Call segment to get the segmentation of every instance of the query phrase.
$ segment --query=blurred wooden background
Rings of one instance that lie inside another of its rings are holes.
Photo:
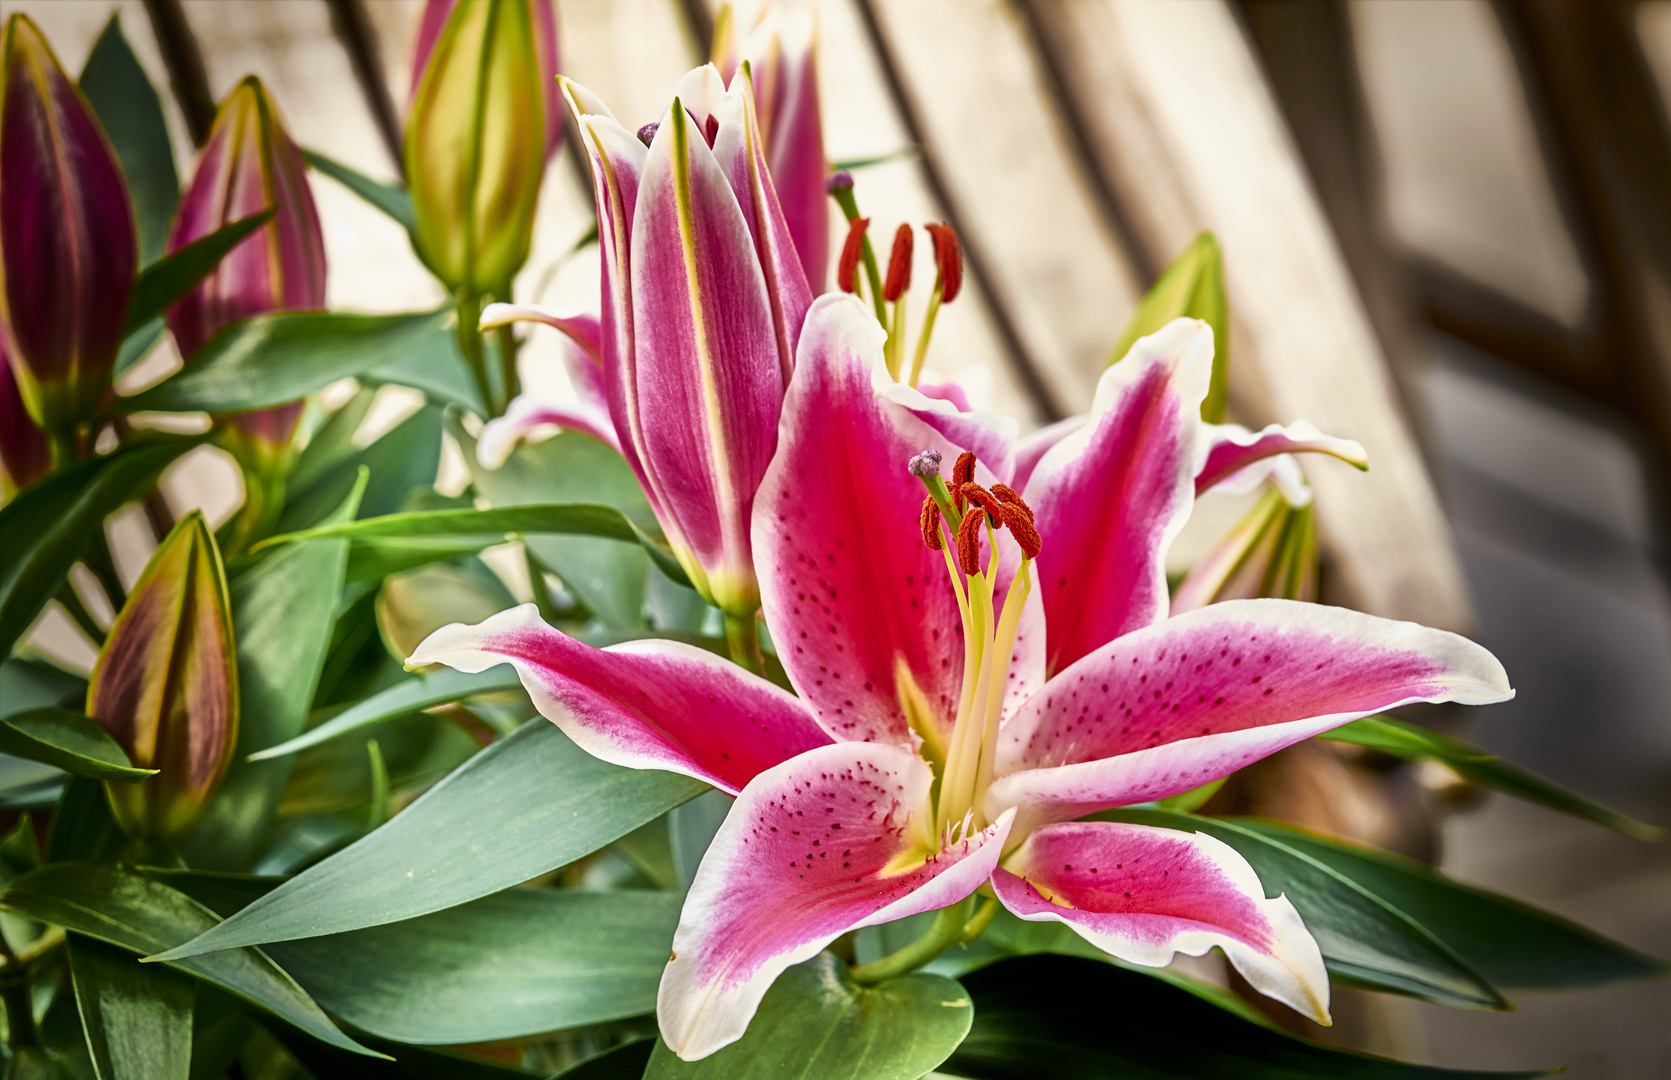
[[[1483,719],[1475,734],[1526,763],[1653,818],[1671,810],[1671,607],[1666,597],[1665,465],[1671,454],[1671,0],[1203,0],[1188,4],[1099,0],[820,0],[818,9],[827,150],[834,161],[898,155],[857,172],[860,204],[880,227],[949,219],[966,241],[972,287],[940,320],[931,365],[990,393],[990,405],[1036,424],[1083,410],[1111,345],[1147,284],[1200,228],[1215,230],[1226,252],[1232,313],[1232,413],[1251,426],[1303,417],[1369,448],[1372,470],[1363,476],[1332,460],[1304,462],[1319,495],[1327,600],[1476,634],[1505,658],[1523,697]],[[114,11],[163,96],[183,173],[221,95],[249,71],[268,82],[299,141],[379,178],[396,179],[414,0],[11,0],[39,22],[72,72]],[[1671,859],[1532,811],[1495,805],[1447,828],[1446,869],[1572,913],[1643,948],[1671,953]],[[1500,1067],[1571,1062],[1575,1076],[1639,1077],[1671,1070],[1666,991],[1650,986],[1609,991],[1505,1016],[1459,1016],[1402,1002],[1352,1039],[1448,1063]],[[629,126],[657,119],[678,76],[705,57],[714,14],[711,0],[559,0],[561,70],[599,93]],[[330,261],[330,306],[365,311],[409,310],[441,300],[399,228],[328,179],[314,177]],[[547,176],[533,256],[517,287],[521,299],[596,304],[596,255],[563,258],[592,222],[589,182],[570,142]],[[223,516],[236,504],[235,477],[206,452],[168,478],[169,499]],[[1351,821],[1352,784],[1315,763],[1283,794],[1359,834],[1396,827]],[[552,342],[536,334],[523,362],[530,385],[550,376]],[[177,359],[161,354],[145,365],[153,378]],[[1203,507],[1203,529],[1235,509]],[[1415,815],[1431,794],[1404,792]]]

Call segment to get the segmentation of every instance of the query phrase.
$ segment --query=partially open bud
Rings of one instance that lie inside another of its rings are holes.
[[[202,282],[168,312],[168,322],[182,354],[188,358],[227,323],[275,311],[323,309],[326,298],[326,256],[319,217],[305,175],[305,160],[286,129],[276,105],[257,77],[247,76],[223,101],[178,208],[168,241],[168,251],[175,251],[229,224],[273,205],[277,215],[234,248]],[[301,412],[300,402],[233,418],[239,436],[259,455],[278,455],[287,447]]]
[[[97,408],[106,390],[123,333],[137,267],[137,235],[131,199],[113,149],[76,85],[67,77],[40,31],[25,15],[11,15],[0,38],[0,312],[19,389],[30,415],[46,430],[65,434]]]
[[[8,360],[3,331],[0,331],[0,491],[10,492],[23,488],[46,473],[50,467],[50,448],[45,435],[35,424],[25,408],[14,373]]]
[[[1281,489],[1272,485],[1245,516],[1190,569],[1172,596],[1170,611],[1174,616],[1216,602],[1234,599],[1269,598],[1315,601],[1318,587],[1318,551],[1315,517],[1309,500],[1295,507]]]
[[[914,235],[909,224],[901,224],[896,231],[883,290],[883,299],[890,303],[896,302],[909,287],[911,278],[911,267],[914,244]]]
[[[458,0],[448,13],[430,48],[411,102],[404,133],[404,167],[416,221],[415,240],[419,257],[448,287],[478,295],[507,296],[511,279],[527,259],[536,203],[552,129],[555,47],[553,35],[549,61],[542,56],[541,25],[550,14],[548,0]]]
[[[87,713],[110,733],[137,767],[158,769],[158,774],[138,783],[111,781],[105,786],[117,822],[131,837],[166,841],[182,833],[196,821],[230,765],[238,726],[237,668],[226,581],[218,547],[200,511],[183,518],[154,553],[112,626],[94,668],[88,690]]]

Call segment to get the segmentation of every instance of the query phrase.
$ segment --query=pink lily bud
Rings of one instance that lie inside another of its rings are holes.
[[[18,388],[16,377],[7,358],[4,331],[0,328],[0,488],[9,492],[23,488],[50,470],[50,447],[45,435],[34,423],[28,413]]]
[[[94,668],[88,692],[86,712],[110,733],[137,767],[160,770],[142,782],[108,781],[107,792],[117,823],[132,837],[164,841],[181,834],[197,819],[229,767],[237,737],[239,695],[234,642],[225,574],[213,535],[199,510],[182,519],[152,556],[112,626]]]
[[[429,5],[421,23],[417,52],[424,61],[411,97],[404,135],[404,169],[416,219],[415,244],[421,259],[448,287],[471,294],[507,297],[510,281],[528,257],[536,203],[547,154],[556,141],[552,95],[556,28],[547,0],[460,0]]]
[[[47,431],[66,434],[96,409],[109,384],[112,365],[121,342],[137,266],[137,239],[133,206],[114,151],[84,98],[62,69],[44,37],[28,17],[17,13],[8,18],[0,44],[0,319],[4,319],[13,369],[27,412]]]
[[[824,149],[817,78],[817,27],[812,12],[803,6],[780,7],[761,3],[750,18],[728,3],[716,15],[712,61],[728,85],[743,62],[750,63],[758,123],[769,169],[785,219],[813,295],[821,294],[826,287],[830,242],[825,183],[829,171]]]
[[[190,357],[221,328],[232,322],[275,311],[323,309],[326,295],[326,258],[320,221],[305,175],[305,161],[286,128],[276,104],[258,79],[249,75],[223,100],[176,213],[167,244],[171,253],[228,224],[273,205],[276,216],[233,249],[203,281],[168,312],[168,321],[182,355]],[[234,417],[238,432],[267,454],[279,453],[289,444],[302,408],[299,402]]]
[[[551,0],[534,0],[531,6],[537,52],[546,104],[546,153],[548,158],[560,144],[563,132],[561,99],[556,80],[558,60],[557,19]],[[430,56],[459,0],[427,0],[419,21],[413,48],[410,85],[408,91],[408,108],[415,98]]]

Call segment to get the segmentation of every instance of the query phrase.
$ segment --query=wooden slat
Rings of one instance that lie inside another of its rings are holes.
[[[1072,133],[1062,123],[1023,20],[1002,0],[868,0],[885,54],[892,60],[906,109],[913,114],[953,215],[985,270],[995,305],[1014,329],[1020,362],[1036,372],[1050,411],[1060,416],[1086,409],[1110,348],[1131,312],[1142,289],[1078,164]]]
[[[1379,345],[1242,32],[1224,3],[1126,4],[1087,0],[1029,0],[1029,14],[1084,124],[1082,134],[1096,165],[1125,211],[1137,241],[1163,262],[1203,227],[1216,231],[1225,249],[1233,322],[1232,403],[1246,422],[1308,418],[1328,432],[1361,440],[1373,463],[1367,476],[1328,460],[1304,463],[1317,491],[1319,517],[1340,598],[1373,613],[1463,630],[1473,623],[1466,589],[1442,509],[1397,402]]]

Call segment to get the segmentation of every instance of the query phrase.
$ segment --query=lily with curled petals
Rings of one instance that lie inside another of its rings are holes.
[[[621,125],[591,93],[566,79],[561,83],[593,168],[600,226],[603,306],[601,320],[529,308],[489,309],[492,319],[529,318],[554,324],[597,360],[615,444],[631,465],[676,555],[699,592],[731,619],[734,639],[755,650],[753,620],[759,601],[749,529],[755,494],[776,445],[778,417],[811,296],[766,164],[746,64],[727,88],[711,65],[686,75],[662,120],[636,133]],[[502,447],[529,424],[564,420],[528,405],[512,408],[489,447]],[[593,369],[582,367],[579,382],[592,386]]]
[[[1502,668],[1486,650],[1452,633],[1284,599],[1227,602],[1169,619],[1163,554],[1192,506],[1213,345],[1206,324],[1182,319],[1143,341],[1103,377],[1089,421],[1039,460],[1023,493],[1009,487],[1014,461],[979,462],[920,394],[876,377],[884,335],[858,300],[826,295],[807,316],[773,459],[755,503],[753,534],[765,615],[797,695],[684,644],[648,641],[595,650],[541,623],[531,605],[433,634],[408,661],[473,671],[513,663],[540,711],[596,756],[627,766],[682,771],[738,795],[693,880],[657,999],[661,1035],[683,1059],[701,1058],[740,1037],[775,976],[852,929],[945,908],[927,945],[854,971],[871,982],[901,972],[984,925],[964,901],[979,889],[1023,919],[1061,921],[1111,955],[1150,966],[1219,946],[1254,987],[1324,1022],[1329,989],[1319,950],[1287,898],[1267,899],[1254,871],[1234,851],[1202,835],[1074,818],[1183,792],[1357,717],[1412,701],[1494,702],[1512,695]]]

